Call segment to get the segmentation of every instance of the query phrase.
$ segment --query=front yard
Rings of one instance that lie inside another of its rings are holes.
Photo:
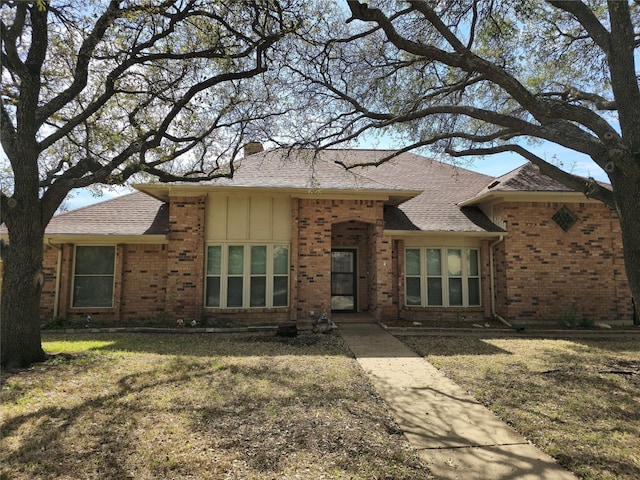
[[[613,337],[560,339],[514,338],[494,338],[476,335],[439,337],[435,336],[403,336],[399,338],[463,387],[536,445],[557,459],[564,466],[584,479],[615,480],[640,478],[640,334]]]
[[[430,478],[427,466],[408,445],[386,408],[338,336],[303,335],[288,339],[269,333],[220,334],[44,334],[44,348],[50,353],[64,352],[43,364],[17,374],[2,374],[2,418],[0,446],[0,479],[156,479],[371,479],[418,480]],[[640,334],[601,339],[495,338],[483,335],[399,337],[537,445],[583,479],[640,479]]]
[[[46,363],[15,375],[2,375],[1,479],[244,479],[430,479],[428,470],[409,446],[356,363],[346,352],[338,336],[303,335],[286,340],[271,334],[122,334],[44,335],[44,349],[50,353],[65,352]]]

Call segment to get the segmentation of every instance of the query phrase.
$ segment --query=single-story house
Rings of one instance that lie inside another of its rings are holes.
[[[574,315],[598,321],[632,321],[633,307],[625,272],[619,221],[614,210],[550,179],[529,163],[497,179],[407,152],[383,164],[344,169],[342,165],[373,164],[394,152],[377,150],[263,150],[259,144],[250,144],[232,177],[199,183],[151,183],[134,185],[138,192],[54,216],[45,232],[45,279],[41,307],[42,317],[87,318],[118,324],[133,318],[163,316],[167,321],[213,319],[242,323],[308,321],[325,311],[364,314],[378,320],[405,319],[427,323],[431,320],[501,318],[522,322],[557,321]]]

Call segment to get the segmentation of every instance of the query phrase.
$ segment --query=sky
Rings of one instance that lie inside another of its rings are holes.
[[[587,156],[552,143],[545,143],[535,147],[526,147],[531,151],[542,158],[551,162],[561,162],[559,166],[565,170],[577,175],[594,178],[599,181],[608,182],[606,174]],[[526,163],[525,159],[514,153],[501,154],[483,157],[477,157],[469,160],[457,159],[464,162],[471,161],[469,165],[463,164],[464,168],[494,177],[503,175]],[[87,189],[76,190],[64,201],[64,210],[72,210],[104,201],[135,191],[132,187],[111,187],[99,196]],[[364,141],[357,147],[362,148],[388,148],[385,142],[376,141],[375,146]]]

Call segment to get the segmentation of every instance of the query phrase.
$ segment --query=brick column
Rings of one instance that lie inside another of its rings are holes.
[[[198,320],[204,308],[205,228],[205,196],[199,197],[171,197],[169,213],[169,228],[167,252],[167,281],[166,312],[170,319]]]
[[[289,282],[290,296],[289,300],[290,304],[289,320],[294,321],[298,321],[298,286],[299,264],[299,199],[293,197],[291,204],[291,224],[290,277]]]
[[[377,320],[391,319],[397,315],[397,310],[394,304],[393,252],[392,240],[385,236],[383,232],[383,221],[380,217],[372,229],[371,242],[372,246],[371,251],[375,256],[375,278],[373,279],[371,305],[374,309],[374,315]]]
[[[331,227],[331,203],[327,201],[311,199],[300,199],[299,204],[298,231],[298,242],[297,301],[295,306],[298,319],[309,318],[309,311],[313,310],[318,317],[325,308],[330,313],[331,305]]]

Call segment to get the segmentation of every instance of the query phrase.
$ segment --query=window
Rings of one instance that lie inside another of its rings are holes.
[[[559,227],[566,232],[577,222],[577,217],[564,205],[560,210],[555,213],[552,218]]]
[[[243,244],[241,245],[211,245],[207,247],[207,256],[206,297],[205,302],[207,307],[218,308],[235,308],[284,307],[288,306],[289,254],[289,247],[285,245],[263,245]]]
[[[479,249],[451,248],[406,248],[405,253],[405,302],[407,306],[480,306],[480,302]]]
[[[406,279],[406,305],[421,305],[421,249],[407,249],[405,253],[406,263],[405,261]]]
[[[76,246],[73,286],[73,307],[112,307],[113,303],[114,269],[115,261],[115,246]]]

